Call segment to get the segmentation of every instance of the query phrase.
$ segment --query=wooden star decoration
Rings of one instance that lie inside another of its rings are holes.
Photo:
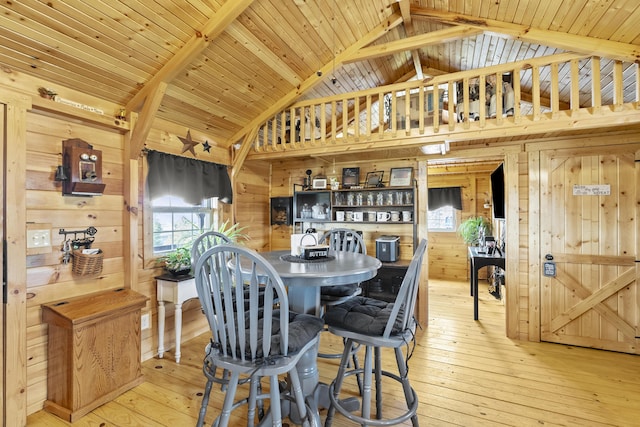
[[[185,138],[177,136],[183,144],[183,147],[181,153],[183,153],[187,151],[190,151],[194,156],[195,158],[196,154],[194,148],[195,146],[199,144],[198,142],[194,142],[191,137],[190,130],[189,130]]]
[[[203,145],[203,151],[209,152],[210,154],[211,145],[207,142],[209,141],[205,141],[205,143]]]

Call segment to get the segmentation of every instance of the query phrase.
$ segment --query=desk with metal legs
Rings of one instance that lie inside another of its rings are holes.
[[[469,254],[470,270],[470,293],[474,300],[474,320],[478,320],[478,272],[480,268],[491,265],[497,266],[505,270],[505,259],[504,254],[492,253],[494,254],[488,254],[485,248],[475,247],[468,247]]]

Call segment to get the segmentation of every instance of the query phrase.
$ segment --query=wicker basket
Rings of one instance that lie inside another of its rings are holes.
[[[103,262],[103,253],[100,249],[100,252],[96,254],[83,254],[81,250],[73,250],[73,266],[72,271],[74,275],[81,276],[90,276],[100,274],[102,270]]]

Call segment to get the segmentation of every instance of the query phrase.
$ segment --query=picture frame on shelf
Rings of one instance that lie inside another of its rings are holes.
[[[372,172],[368,172],[366,176],[365,187],[369,188],[378,187],[382,187],[383,185],[382,183],[383,179],[384,171],[374,171]]]
[[[342,186],[344,189],[348,189],[352,187],[355,187],[359,185],[359,167],[354,167],[350,168],[343,168],[342,173]]]
[[[405,167],[403,168],[391,168],[390,173],[390,177],[389,186],[394,187],[398,187],[400,186],[407,187],[411,186],[412,182],[413,174],[413,167]]]
[[[312,182],[312,189],[326,189],[327,185],[327,179],[325,178],[314,178]]]

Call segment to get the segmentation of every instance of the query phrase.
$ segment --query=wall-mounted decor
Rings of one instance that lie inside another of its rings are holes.
[[[347,189],[359,185],[359,169],[357,166],[352,168],[343,168],[342,173],[342,184],[343,188]]]
[[[103,195],[105,185],[102,181],[102,154],[100,150],[94,150],[92,145],[78,138],[63,140],[63,168],[65,173],[62,188],[62,195],[87,196]]]
[[[374,171],[372,172],[368,172],[366,176],[365,187],[381,187],[383,186],[382,182],[384,173],[383,171]]]
[[[389,186],[411,186],[412,181],[413,167],[406,167],[404,168],[391,168],[390,175],[390,179]]]
[[[199,144],[198,142],[194,142],[191,137],[190,130],[188,130],[187,133],[186,137],[178,137],[181,142],[182,142],[183,146],[181,153],[183,153],[187,151],[190,151],[194,156],[195,158],[196,154],[194,148],[195,146]]]
[[[271,200],[271,225],[292,225],[292,215],[293,197],[272,197]]]
[[[312,187],[314,189],[326,189],[327,185],[327,179],[323,178],[315,178],[314,180],[313,178]]]

